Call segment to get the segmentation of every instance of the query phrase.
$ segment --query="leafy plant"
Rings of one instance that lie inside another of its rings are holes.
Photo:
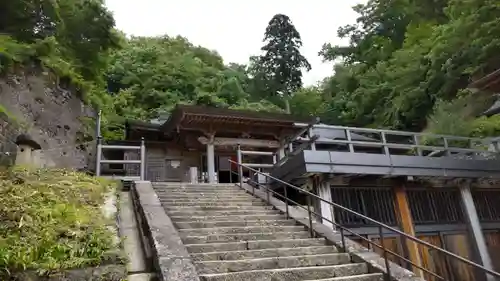
[[[0,243],[0,273],[6,275],[25,270],[36,270],[41,274],[67,269],[99,265],[107,259],[110,251],[115,251],[119,246],[114,243],[113,234],[107,227],[113,223],[104,217],[101,208],[104,201],[104,195],[111,190],[116,189],[116,182],[91,177],[81,173],[62,170],[50,170],[44,169],[34,170],[16,167],[0,175]]]

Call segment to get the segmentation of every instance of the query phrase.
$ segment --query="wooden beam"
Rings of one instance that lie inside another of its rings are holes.
[[[401,229],[407,234],[412,236],[416,236],[415,233],[413,221],[407,197],[406,188],[401,183],[395,187],[395,199],[396,209],[398,212],[398,218]],[[419,251],[419,247],[417,243],[403,237],[402,237],[407,247],[409,256],[408,259],[418,266],[422,267],[422,262],[421,257]],[[418,276],[423,277],[423,271],[417,267],[412,265],[413,270]]]
[[[217,146],[223,146],[236,145],[240,144],[241,146],[248,147],[256,147],[275,148],[279,148],[279,143],[278,141],[268,140],[250,139],[236,138],[216,138],[218,137],[214,138],[214,145]],[[199,137],[198,140],[201,144],[207,144],[210,140],[206,137]]]

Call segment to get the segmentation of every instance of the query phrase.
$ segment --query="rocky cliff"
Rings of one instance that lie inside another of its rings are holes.
[[[83,102],[77,90],[68,83],[59,81],[52,73],[37,68],[33,69],[18,71],[14,74],[10,73],[0,77],[0,141],[0,160],[5,164],[12,163],[16,147],[13,143],[19,133],[27,133],[42,146],[41,154],[42,162],[46,167],[59,167],[79,169],[92,169],[94,165],[95,145],[94,137],[95,111]]]

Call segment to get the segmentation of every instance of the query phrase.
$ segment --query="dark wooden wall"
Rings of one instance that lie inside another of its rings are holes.
[[[363,186],[332,186],[332,201],[373,218],[438,247],[443,248],[451,252],[468,259],[477,262],[477,257],[470,239],[466,221],[461,206],[460,196],[458,188],[429,188],[399,185],[387,186]],[[478,275],[472,267],[460,261],[447,257],[435,250],[412,242],[397,234],[391,235],[387,233],[384,240],[384,247],[441,276],[446,280],[469,281],[482,280],[483,275]],[[478,190],[473,190],[473,196],[477,206],[479,215],[490,254],[496,270],[500,272],[500,202],[500,190]],[[337,210],[334,219],[381,246],[377,227]],[[426,273],[394,256],[389,255],[389,259],[425,277],[426,280],[440,280]],[[369,243],[353,237],[353,239],[370,248]],[[374,251],[383,254],[379,248],[371,246]]]

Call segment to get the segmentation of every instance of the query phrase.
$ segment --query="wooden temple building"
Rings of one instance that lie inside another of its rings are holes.
[[[177,106],[168,119],[153,122],[127,121],[125,139],[113,145],[137,144],[145,139],[145,179],[152,181],[227,183],[238,182],[237,167],[228,160],[241,162],[292,184],[309,189],[323,198],[336,203],[492,269],[500,272],[500,164],[489,140],[359,128],[352,128],[320,124],[287,115],[192,106]],[[393,251],[451,280],[482,280],[466,265],[457,263],[391,233],[384,233],[384,244]],[[316,201],[314,208],[324,216],[374,241],[380,238],[379,229],[367,222]],[[138,151],[122,152],[104,154],[107,159],[140,159]],[[137,176],[139,172],[136,164],[127,164],[123,170],[126,176]],[[286,187],[274,182],[266,182],[279,191]],[[410,265],[394,258],[394,262],[411,269]],[[118,171],[119,165],[110,165],[107,171]],[[426,280],[437,280],[429,275]],[[434,138],[435,142],[428,142],[429,138]],[[243,176],[253,178],[248,173]]]

